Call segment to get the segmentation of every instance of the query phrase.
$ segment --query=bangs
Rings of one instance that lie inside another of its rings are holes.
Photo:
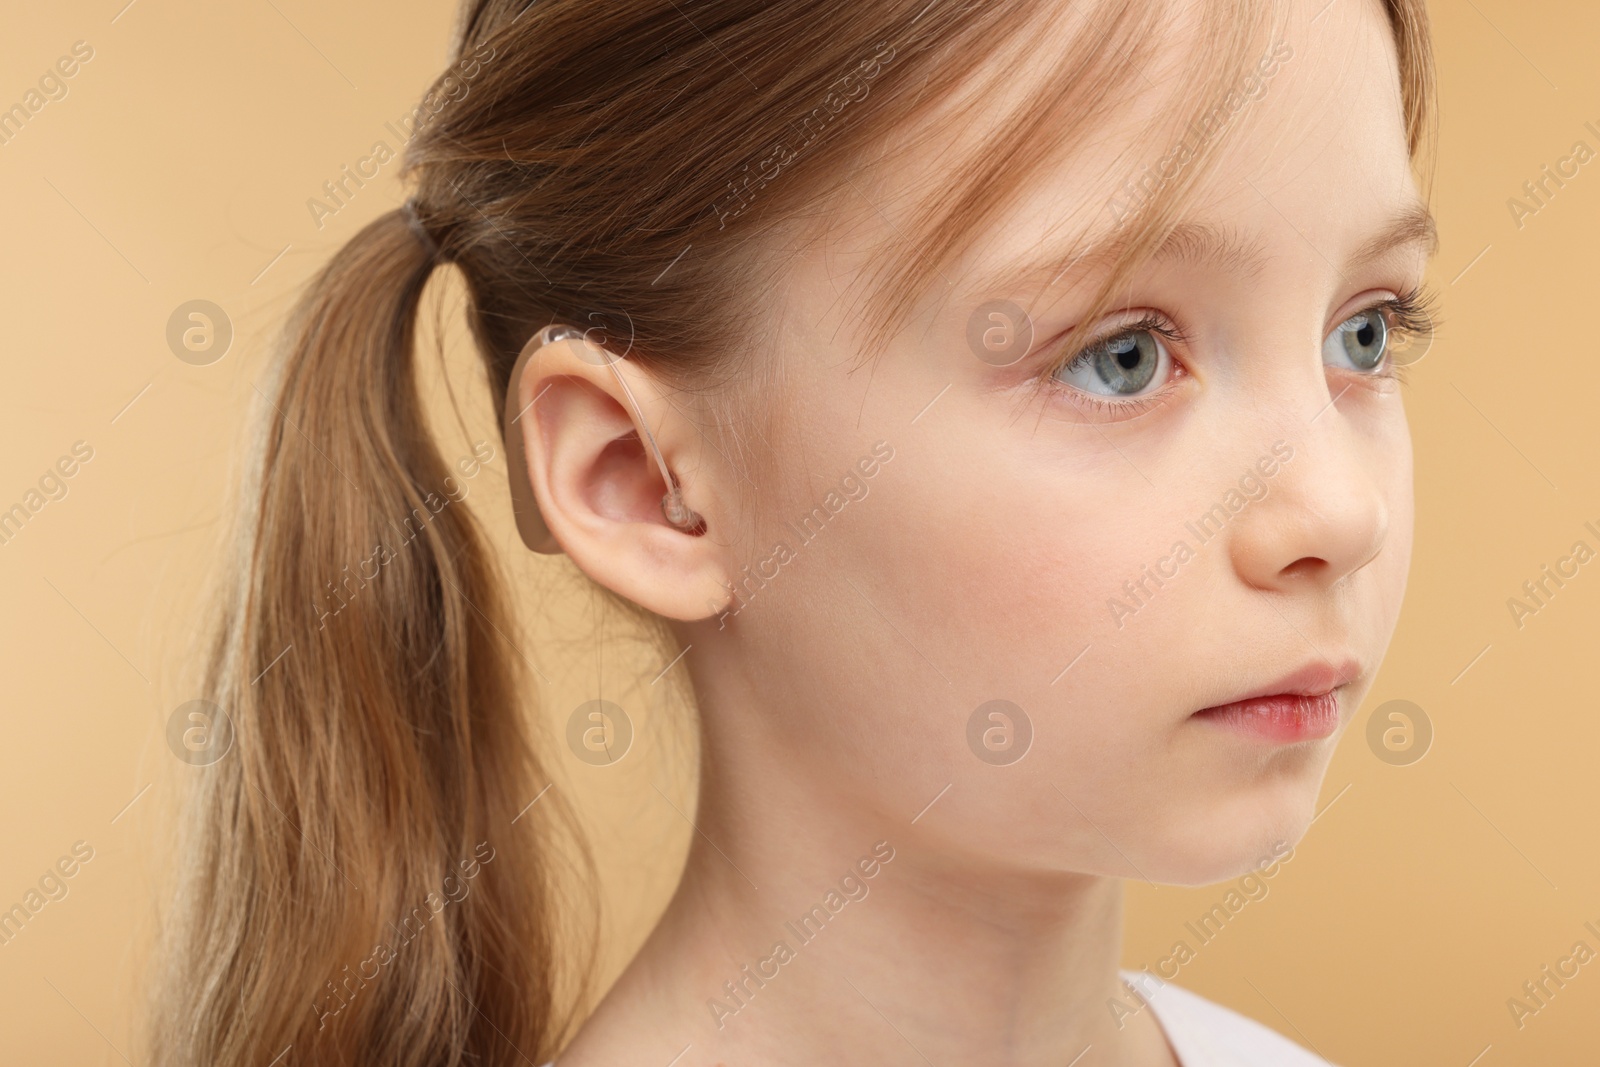
[[[1006,27],[1008,54],[992,45],[993,25],[965,27],[927,57],[927,80],[907,77],[898,89],[915,86],[917,99],[896,116],[911,131],[861,169],[895,171],[897,156],[921,135],[966,122],[983,131],[975,149],[914,185],[931,190],[892,223],[893,237],[864,271],[860,315],[864,340],[858,366],[873,362],[929,301],[945,300],[953,286],[944,271],[998,223],[1023,192],[1064,160],[1092,149],[1097,133],[1127,110],[1130,100],[1160,84],[1163,104],[1121,156],[1107,161],[1107,185],[1086,195],[1103,206],[1067,244],[1112,251],[1088,261],[1107,269],[1105,279],[1062,347],[1068,347],[1120,303],[1118,294],[1178,227],[1192,190],[1209,173],[1243,106],[1240,89],[1283,30],[1287,6],[1273,0],[1216,0],[1182,11],[1177,3],[1105,0],[1083,14],[1033,4],[1029,23]],[[1408,147],[1415,161],[1432,136],[1432,67],[1425,13],[1417,0],[1386,0],[1384,6],[1395,34]],[[1041,43],[1062,45],[1031,93],[998,117],[981,107],[1031,52],[1030,70],[1037,68]],[[1173,167],[1159,166],[1159,180],[1147,180],[1157,162],[1177,159]],[[1018,273],[1008,283],[1033,285],[1039,279]],[[1182,36],[1184,46],[1163,48]]]

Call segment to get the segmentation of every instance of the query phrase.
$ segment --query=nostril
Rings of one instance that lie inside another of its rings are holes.
[[[1317,557],[1302,557],[1282,569],[1282,575],[1286,578],[1294,579],[1299,578],[1315,579],[1323,575],[1330,566],[1327,561]]]

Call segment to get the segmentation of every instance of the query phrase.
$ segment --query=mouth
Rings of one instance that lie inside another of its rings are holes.
[[[1268,743],[1284,745],[1321,740],[1331,736],[1338,730],[1341,720],[1338,691],[1361,672],[1355,660],[1345,660],[1336,665],[1322,661],[1313,662],[1257,691],[1242,695],[1226,703],[1208,707],[1194,713],[1191,717]]]

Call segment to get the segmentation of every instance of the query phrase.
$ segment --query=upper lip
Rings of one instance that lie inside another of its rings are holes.
[[[1233,697],[1225,702],[1210,707],[1218,707],[1264,697],[1277,695],[1320,696],[1359,677],[1361,672],[1360,662],[1352,657],[1311,660],[1293,671],[1260,687]]]

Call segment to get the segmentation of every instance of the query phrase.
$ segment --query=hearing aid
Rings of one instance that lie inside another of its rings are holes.
[[[552,323],[536,332],[521,351],[509,378],[504,416],[504,438],[508,455],[508,470],[514,518],[521,539],[530,550],[546,554],[558,554],[563,551],[539,511],[528,470],[520,420],[538,398],[519,408],[520,380],[530,358],[546,345],[565,340],[574,340],[587,343],[586,332],[578,327]],[[675,529],[694,535],[704,534],[706,526],[703,518],[685,503],[680,485],[669,470],[632,390],[616,365],[622,357],[604,353],[604,362],[611,367],[631,408],[643,439],[668,489],[661,502],[662,515]]]

